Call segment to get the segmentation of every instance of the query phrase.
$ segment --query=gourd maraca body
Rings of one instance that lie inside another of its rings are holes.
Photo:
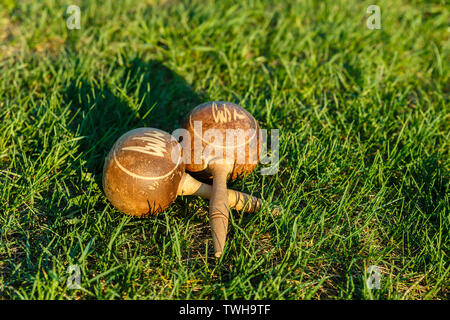
[[[130,131],[121,136],[114,145],[105,160],[103,176],[103,185],[105,193],[113,205],[122,212],[133,215],[143,216],[155,214],[163,211],[177,198],[178,190],[184,171],[180,145],[171,135],[161,130],[150,128],[139,128]],[[174,159],[171,158],[174,153]]]
[[[242,177],[250,173],[256,168],[262,148],[262,134],[257,121],[250,113],[238,105],[230,102],[218,101],[213,101],[202,104],[193,109],[188,116],[183,126],[189,133],[191,140],[189,144],[190,154],[190,158],[186,165],[186,170],[190,172],[195,173],[204,178],[213,178],[211,171],[210,164],[217,158],[222,159],[233,168],[228,173],[228,178],[233,180],[238,177]],[[210,145],[214,151],[222,152],[219,155],[210,153],[199,156],[201,151],[203,152]],[[222,137],[221,141],[214,141],[214,131],[220,133]],[[185,147],[183,152],[189,152]],[[213,132],[209,136],[207,132]],[[227,140],[227,137],[232,138]]]
[[[205,176],[213,177],[213,183],[209,214],[215,252],[216,257],[220,257],[223,251],[228,227],[229,209],[226,198],[226,185],[227,179],[234,179],[248,174],[256,168],[262,148],[262,134],[256,119],[248,112],[237,104],[221,101],[215,101],[202,104],[193,109],[185,121],[184,128],[188,131],[190,139],[188,144],[184,143],[185,152],[190,152],[190,159],[186,163],[186,170]]]
[[[176,200],[177,195],[197,195],[209,199],[211,195],[211,186],[199,182],[185,172],[181,146],[170,134],[158,129],[150,128],[139,128],[130,131],[121,136],[113,146],[106,158],[103,171],[103,186],[106,196],[117,209],[127,214],[137,216],[149,216],[163,211]],[[261,206],[261,200],[243,193],[232,190],[227,190],[227,200],[230,207],[247,212],[256,212]]]

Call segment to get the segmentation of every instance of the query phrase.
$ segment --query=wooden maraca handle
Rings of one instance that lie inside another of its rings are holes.
[[[263,205],[263,201],[259,198],[231,189],[227,189],[227,201],[229,208],[248,213],[254,213],[260,210]],[[197,196],[208,199],[211,199],[212,191],[212,186],[201,182],[195,179],[191,176],[185,172],[183,180],[185,180],[181,183],[182,187],[178,195],[192,195]]]
[[[262,145],[262,133],[256,120],[248,111],[236,104],[224,101],[211,101],[199,105],[191,111],[186,120],[184,127],[189,133],[187,141],[183,146],[188,157],[195,160],[186,163],[186,170],[193,172],[203,172],[213,177],[212,195],[210,201],[210,222],[214,243],[215,257],[220,257],[223,251],[227,233],[229,216],[226,186],[227,178],[233,179],[250,173],[256,168]],[[201,161],[195,161],[198,157],[198,152],[208,150],[202,154]],[[200,141],[201,145],[194,141]],[[211,147],[214,153],[210,153]]]
[[[214,248],[216,257],[218,258],[222,255],[224,248],[228,229],[229,217],[229,212],[227,188],[227,174],[231,171],[229,167],[213,163],[209,166],[213,177],[212,193],[210,201],[209,216]]]
[[[209,184],[202,183],[185,173],[181,185],[181,189],[178,194],[181,195],[196,195],[210,200],[209,217],[215,255],[218,259],[222,255],[226,240],[229,221],[229,212],[228,208],[232,208],[236,210],[249,213],[258,212],[265,203],[260,199],[244,193],[230,189],[227,189],[226,182],[227,173],[229,169],[219,165],[215,166],[211,164],[212,173],[214,177],[212,188]],[[275,206],[270,212],[273,217],[277,217],[282,212],[280,207]]]

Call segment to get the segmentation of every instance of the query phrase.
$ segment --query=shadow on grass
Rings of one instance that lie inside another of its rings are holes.
[[[201,259],[205,251],[206,239],[210,239],[209,227],[188,204],[192,199],[178,201],[174,204],[176,212],[182,212],[170,223],[166,223],[167,215],[161,214],[155,219],[133,219],[125,224],[120,214],[105,214],[106,198],[102,199],[102,171],[105,157],[116,140],[127,131],[139,127],[157,127],[170,133],[181,125],[188,112],[202,101],[208,100],[192,90],[184,79],[158,61],[135,58],[128,61],[125,57],[124,63],[110,66],[115,77],[112,81],[101,82],[96,76],[83,76],[82,72],[74,74],[62,93],[62,104],[70,107],[69,122],[64,125],[73,133],[72,137],[83,137],[76,142],[75,151],[64,160],[67,166],[64,179],[55,180],[55,185],[50,187],[47,194],[39,201],[37,219],[33,220],[32,234],[17,240],[17,254],[3,268],[0,264],[0,276],[5,275],[7,289],[0,296],[11,297],[18,295],[16,288],[22,288],[24,297],[36,297],[40,294],[32,290],[44,271],[58,281],[58,293],[50,293],[56,296],[65,292],[65,270],[69,264],[79,265],[84,276],[88,277],[94,273],[100,274],[120,265],[119,269],[109,276],[108,281],[124,283],[124,291],[131,273],[146,265],[140,263],[138,269],[127,269],[128,265],[141,259],[159,266],[161,259],[167,261],[166,270],[173,268],[175,253],[165,253],[166,248],[172,248],[171,227],[180,230],[182,226],[191,225],[185,234],[194,235],[188,244],[182,238],[180,248],[188,248],[186,264],[189,269],[200,270],[205,267]],[[230,268],[227,263],[219,267],[222,273],[228,273]],[[217,267],[211,258],[206,267],[207,270]],[[93,293],[100,284],[89,284],[88,288]],[[60,271],[50,272],[57,265]],[[200,208],[203,215],[208,211]],[[127,252],[125,259],[122,252]],[[116,239],[112,236],[120,234]],[[146,275],[153,276],[153,272]],[[205,277],[212,275],[205,273]]]
[[[123,134],[132,129],[140,127],[155,127],[171,133],[174,129],[179,128],[184,118],[190,110],[202,101],[199,95],[193,91],[183,78],[156,60],[144,61],[138,58],[134,58],[129,62],[125,60],[125,67],[120,84],[122,87],[111,88],[106,85],[101,85],[85,79],[74,79],[67,88],[64,94],[66,103],[71,104],[72,112],[76,115],[71,125],[71,129],[79,136],[85,137],[81,141],[80,150],[85,161],[88,169],[95,177],[97,182],[100,182],[104,158],[116,140]]]

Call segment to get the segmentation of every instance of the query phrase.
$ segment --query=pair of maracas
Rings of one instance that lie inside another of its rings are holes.
[[[103,173],[103,185],[106,196],[115,207],[124,213],[137,216],[149,216],[163,211],[176,200],[177,195],[196,195],[210,199],[209,217],[212,234],[215,256],[220,257],[223,252],[228,228],[229,208],[251,212],[258,211],[262,205],[262,200],[240,192],[227,189],[227,180],[244,176],[255,169],[262,149],[262,135],[258,123],[252,115],[240,106],[229,102],[217,101],[201,104],[192,110],[183,126],[187,133],[181,142],[183,146],[171,135],[161,130],[152,128],[140,128],[129,131],[118,139],[106,158]],[[212,186],[200,182],[185,172],[185,169],[200,176],[213,179]]]

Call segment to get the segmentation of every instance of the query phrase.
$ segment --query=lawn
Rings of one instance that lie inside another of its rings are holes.
[[[0,0],[0,299],[448,299],[450,283],[449,144],[449,8],[444,1],[268,1],[170,1],[133,0],[113,1]],[[169,209],[155,217],[142,219],[122,215],[106,200],[101,183],[104,158],[117,138],[136,127],[155,127],[171,132],[180,127],[189,111],[201,102],[223,100],[238,103],[254,115],[264,130],[279,129],[279,171],[273,175],[260,175],[260,167],[244,179],[228,183],[231,188],[255,195],[283,208],[283,215],[274,218],[267,207],[253,215],[233,211],[225,254],[218,260],[214,259],[208,219],[208,200],[192,197],[179,197]],[[381,29],[369,29],[366,23],[371,14],[365,10],[374,3],[381,9]],[[68,5],[80,6],[81,29],[68,29]],[[80,289],[66,286],[74,274],[70,265],[80,271]],[[374,275],[367,272],[369,267],[378,270],[379,288],[371,286]]]

